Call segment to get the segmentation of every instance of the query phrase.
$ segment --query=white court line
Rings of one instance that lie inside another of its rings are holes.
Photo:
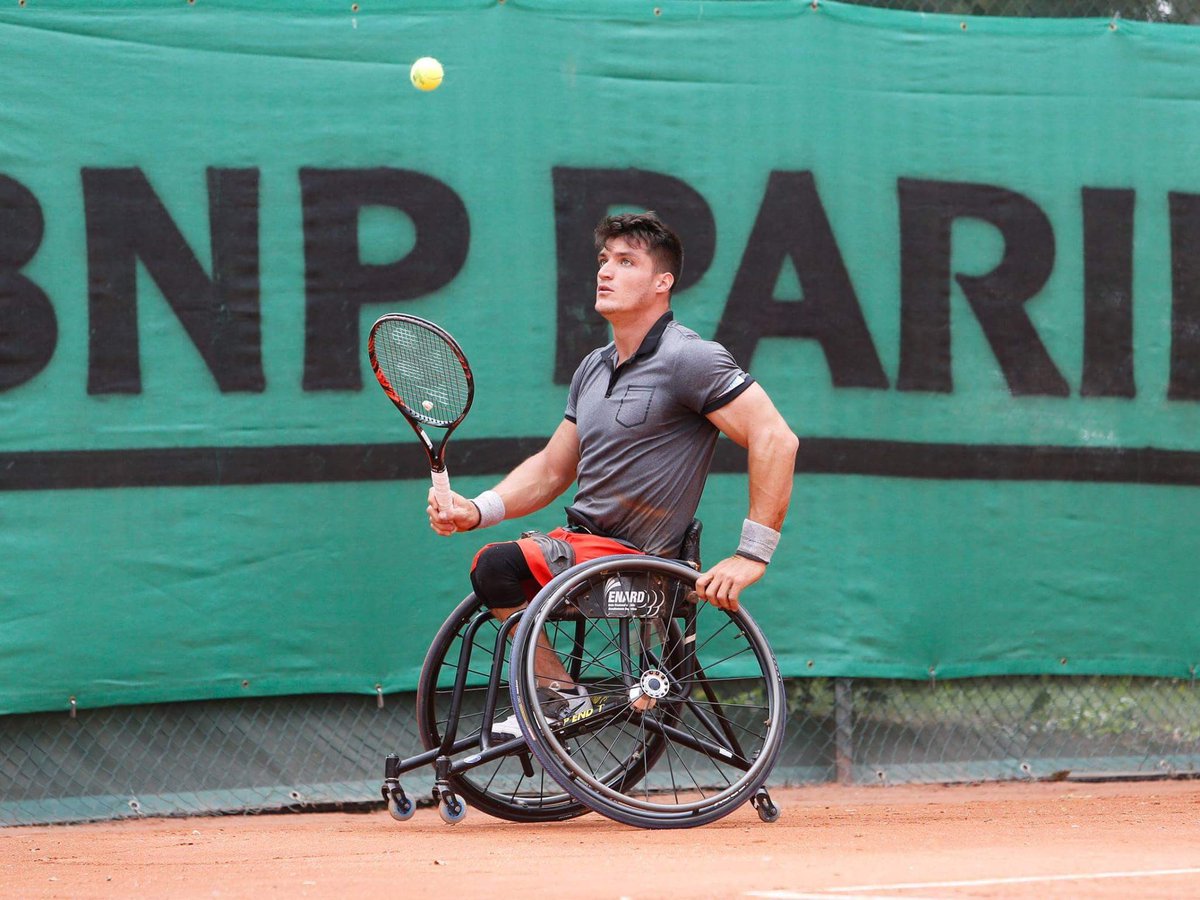
[[[1127,878],[1141,878],[1200,874],[1200,868],[1168,869],[1040,876],[1025,876],[985,879],[935,882],[862,885],[827,888],[817,893],[780,890],[746,892],[745,896],[781,900],[885,900],[887,896],[878,892],[901,891],[934,888],[989,886],[1008,884]],[[910,895],[905,900],[921,900]]]
[[[827,888],[825,894],[837,894],[840,898],[847,892],[867,892],[911,890],[933,888],[986,886],[1010,884],[1085,880],[1156,877],[1200,874],[1200,868],[1171,869],[1036,876],[1027,876],[970,880],[912,883],[863,885]]]

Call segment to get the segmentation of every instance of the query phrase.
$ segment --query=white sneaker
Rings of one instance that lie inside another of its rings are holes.
[[[537,688],[537,698],[550,725],[554,726],[580,713],[591,711],[592,705],[589,693],[584,685],[575,685],[573,689],[565,689],[557,682],[551,682],[548,686]],[[523,736],[515,713],[501,722],[492,724],[491,740],[497,743]]]

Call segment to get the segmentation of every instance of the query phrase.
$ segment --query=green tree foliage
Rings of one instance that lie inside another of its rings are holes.
[[[1195,24],[1200,21],[1200,0],[847,0],[861,4],[908,11],[956,15],[1056,18],[1075,18],[1086,17],[1109,18],[1116,17],[1133,20],[1183,24]]]

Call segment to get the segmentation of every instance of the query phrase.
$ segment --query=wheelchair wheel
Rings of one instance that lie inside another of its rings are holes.
[[[421,672],[416,699],[419,734],[426,751],[440,746],[446,732],[454,685],[461,663],[464,636],[479,617],[484,619],[475,635],[468,659],[468,674],[455,734],[460,738],[477,735],[481,729],[500,623],[490,616],[485,605],[472,594],[468,595],[445,621],[429,647]],[[498,818],[520,822],[557,821],[572,818],[590,811],[562,789],[527,752],[498,758],[449,778],[449,783],[454,792],[469,805]],[[493,722],[502,721],[512,713],[506,684],[497,685],[497,704]],[[479,751],[478,743],[460,755]]]
[[[749,801],[765,782],[779,754],[786,718],[784,690],[777,665],[764,636],[744,609],[732,614],[694,598],[696,572],[680,562],[645,556],[615,556],[580,564],[545,586],[524,614],[513,642],[512,701],[529,746],[547,772],[580,802],[614,820],[645,828],[688,828],[715,821]],[[538,704],[537,643],[544,633],[575,680],[590,687],[592,710],[557,721]],[[641,753],[653,767],[643,779],[614,782],[608,774],[611,761]],[[570,642],[555,638],[561,633],[574,633]]]

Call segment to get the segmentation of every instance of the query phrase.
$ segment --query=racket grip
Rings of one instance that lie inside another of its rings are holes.
[[[435,495],[439,508],[448,512],[452,511],[452,497],[449,480],[448,470],[443,468],[441,471],[431,470],[431,477]]]

